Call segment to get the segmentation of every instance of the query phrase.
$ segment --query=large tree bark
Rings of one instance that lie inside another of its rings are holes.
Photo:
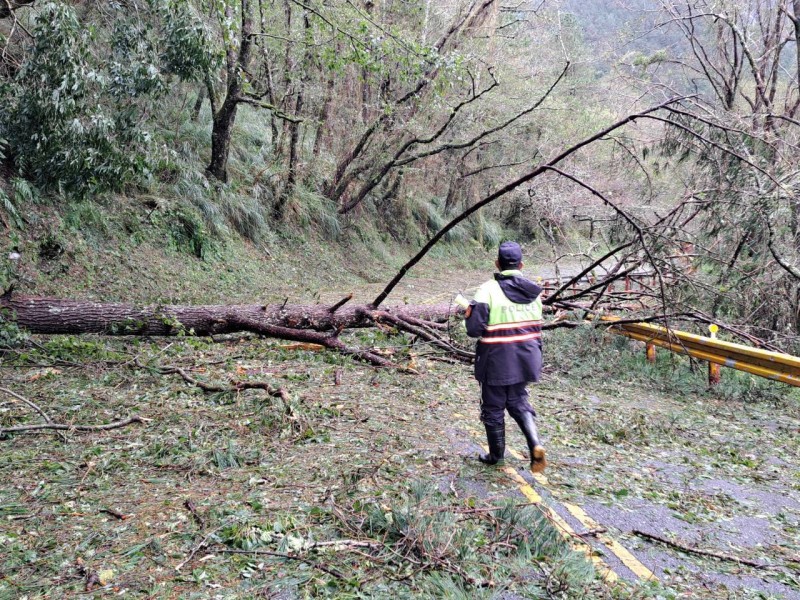
[[[235,52],[233,47],[229,48],[227,55],[227,91],[226,96],[219,110],[213,113],[212,128],[212,150],[210,162],[206,170],[208,174],[220,181],[227,182],[228,178],[227,166],[229,157],[231,136],[236,116],[238,105],[242,100],[243,79],[248,70],[252,45],[252,18],[249,0],[241,0],[241,27],[238,56]],[[213,87],[208,93],[212,97]],[[230,19],[230,12],[226,14]]]
[[[17,324],[32,333],[53,334],[86,334],[163,336],[180,335],[205,335],[241,332],[251,332],[275,338],[316,344],[380,367],[410,369],[396,364],[374,351],[346,345],[338,336],[343,329],[386,325],[411,333],[467,362],[472,354],[455,347],[435,332],[440,323],[460,309],[450,304],[400,306],[379,310],[366,305],[344,306],[350,296],[334,305],[212,305],[198,306],[154,305],[139,307],[130,304],[12,295],[0,296],[0,310],[10,311]]]
[[[280,329],[303,331],[336,332],[343,329],[374,326],[375,321],[386,315],[414,323],[420,321],[442,322],[455,313],[455,307],[449,304],[427,305],[405,305],[390,307],[378,311],[366,305],[346,305],[338,308],[322,305],[171,305],[153,305],[140,307],[130,304],[16,295],[0,297],[0,309],[11,310],[18,325],[33,333],[52,334],[87,334],[168,336],[191,332],[197,335],[220,334],[247,331],[279,337]]]

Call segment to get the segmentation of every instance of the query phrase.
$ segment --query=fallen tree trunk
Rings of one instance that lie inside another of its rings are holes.
[[[422,305],[403,305],[384,308],[378,311],[367,305],[338,306],[277,304],[259,305],[152,305],[140,307],[130,304],[16,295],[0,296],[0,309],[11,310],[16,324],[32,333],[49,334],[84,334],[170,336],[179,334],[210,335],[246,331],[283,338],[285,333],[282,329],[324,332],[337,332],[344,329],[374,326],[377,317],[384,313],[413,324],[424,321],[437,323],[445,321],[460,309],[452,304]]]
[[[5,316],[30,333],[41,334],[86,334],[147,336],[208,335],[248,332],[279,339],[315,344],[377,366],[413,370],[394,363],[377,350],[348,346],[338,336],[344,329],[387,326],[412,335],[464,362],[472,362],[474,353],[456,346],[444,336],[448,319],[465,311],[450,302],[431,305],[401,305],[377,309],[368,304],[347,305],[350,295],[332,305],[249,304],[245,305],[158,305],[138,306],[131,304],[6,294],[0,296],[0,318]],[[557,302],[545,308],[546,312],[553,312],[557,309],[587,309],[581,303]],[[578,325],[557,319],[544,325],[543,329]]]
[[[318,305],[154,305],[140,307],[128,304],[6,294],[0,297],[0,310],[9,312],[17,325],[32,333],[45,334],[87,334],[156,336],[224,334],[238,332],[250,332],[275,338],[316,344],[377,366],[404,369],[372,350],[350,347],[337,337],[342,330],[385,324],[419,336],[466,361],[471,360],[471,353],[455,348],[433,330],[461,309],[451,304],[423,305],[403,305],[377,310],[368,305],[345,305],[350,296],[330,306]]]

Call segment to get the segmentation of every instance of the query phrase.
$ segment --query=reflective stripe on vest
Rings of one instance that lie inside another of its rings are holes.
[[[542,303],[540,297],[528,304],[517,304],[507,298],[496,280],[490,280],[480,287],[475,296],[475,301],[484,303],[489,306],[489,322],[480,341],[489,344],[502,344],[523,342],[540,338],[541,334]],[[503,274],[519,274],[519,271],[508,271]]]

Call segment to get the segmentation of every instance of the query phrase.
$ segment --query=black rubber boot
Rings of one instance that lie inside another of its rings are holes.
[[[503,460],[505,451],[505,425],[485,425],[486,434],[489,448],[489,454],[479,454],[478,458],[480,462],[489,465],[494,465]]]
[[[537,429],[535,422],[534,415],[529,412],[525,412],[520,416],[513,416],[520,428],[526,440],[530,457],[530,468],[533,473],[540,473],[544,471],[547,465],[544,448],[540,442]]]

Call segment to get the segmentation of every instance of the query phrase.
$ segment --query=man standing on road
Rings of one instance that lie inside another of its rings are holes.
[[[518,425],[526,438],[532,472],[541,473],[546,467],[545,450],[540,442],[534,418],[536,414],[528,400],[527,383],[539,381],[542,364],[541,322],[542,318],[542,288],[522,275],[523,264],[521,246],[515,242],[510,241],[500,244],[496,266],[499,272],[490,280],[481,285],[467,309],[466,327],[469,337],[478,338],[474,373],[481,386],[481,419],[485,427],[490,453],[478,455],[479,461],[493,466],[503,459],[505,450],[505,433],[504,414],[506,409]]]

